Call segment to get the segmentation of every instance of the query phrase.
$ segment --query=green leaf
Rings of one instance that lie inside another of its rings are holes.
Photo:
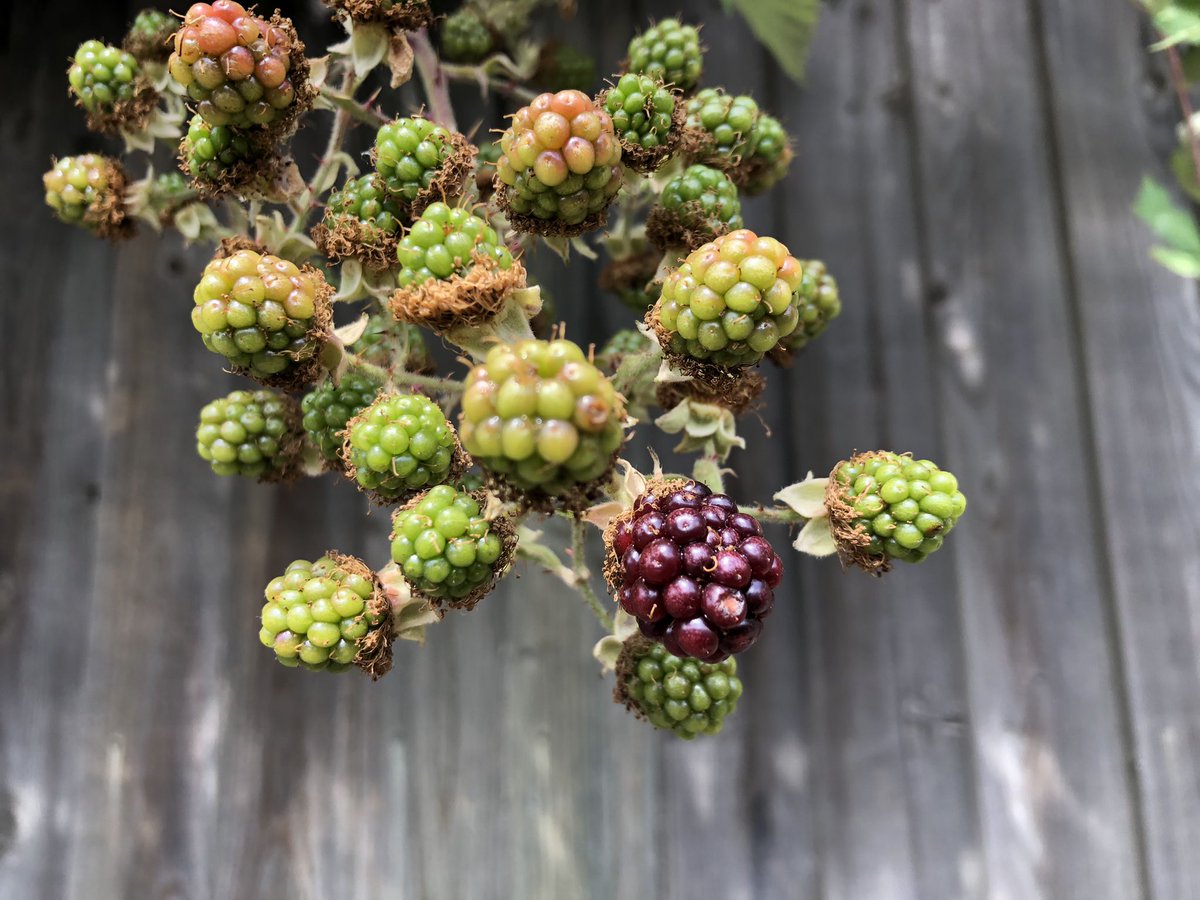
[[[770,51],[784,72],[797,82],[803,82],[807,57],[821,9],[820,0],[722,0],[726,11],[736,10],[744,17],[752,32]]]
[[[1168,5],[1153,15],[1154,26],[1162,35],[1162,39],[1151,45],[1151,50],[1158,51],[1183,43],[1193,44],[1200,43],[1200,13],[1175,5]]]
[[[1153,258],[1167,269],[1182,277],[1189,278],[1200,278],[1200,256],[1186,251],[1179,251],[1159,246],[1151,249],[1150,253]]]
[[[1177,274],[1191,278],[1200,277],[1200,230],[1190,213],[1177,205],[1168,191],[1162,186],[1149,177],[1145,177],[1132,211],[1147,224],[1157,237],[1167,245],[1153,248],[1151,254],[1158,262]]]

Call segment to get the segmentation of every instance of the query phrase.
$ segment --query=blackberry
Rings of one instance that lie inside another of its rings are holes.
[[[153,8],[145,8],[138,12],[130,26],[123,40],[123,48],[139,61],[159,64],[167,62],[171,51],[170,42],[176,27],[176,20],[166,12]]]
[[[614,373],[625,356],[641,352],[650,347],[650,341],[646,336],[636,329],[623,329],[612,335],[604,344],[595,359],[596,365],[608,373]]]
[[[662,642],[672,654],[714,663],[747,649],[758,639],[764,618],[770,613],[782,572],[782,561],[762,534],[762,527],[754,517],[741,512],[727,495],[717,494],[696,481],[659,481],[637,499],[631,511],[613,521],[606,532],[607,557],[604,572],[622,608],[636,619],[644,636]]]
[[[43,175],[45,201],[59,219],[70,224],[80,225],[102,236],[114,237],[129,230],[129,221],[126,217],[123,198],[126,182],[123,171],[117,161],[97,154],[86,154],[75,157],[65,157],[54,162],[52,168]]]
[[[629,72],[646,75],[685,91],[692,89],[699,82],[703,65],[703,51],[700,44],[698,30],[690,25],[684,25],[677,19],[665,19],[633,38],[629,43],[627,55]]]
[[[515,536],[509,527],[491,522],[482,514],[479,500],[465,491],[444,484],[433,487],[415,502],[395,513],[391,538],[392,558],[414,589],[429,597],[447,601],[450,606],[471,608],[492,588],[498,576],[510,560]]]
[[[405,204],[422,208],[437,197],[455,195],[473,164],[473,150],[461,135],[420,116],[399,118],[381,127],[377,133],[372,156],[375,168],[386,191]]]
[[[693,249],[743,225],[738,189],[729,176],[719,169],[701,164],[693,164],[667,182],[647,221],[647,235],[660,249],[679,248]]]
[[[441,27],[442,56],[449,61],[465,63],[475,63],[487,56],[493,47],[493,37],[486,25],[476,12],[467,8],[462,8],[446,18]]]
[[[384,368],[393,368],[420,374],[432,374],[437,370],[420,328],[398,320],[387,311],[371,315],[366,330],[362,335],[349,349],[366,362]]]
[[[801,288],[803,268],[779,241],[742,229],[728,233],[692,252],[665,280],[659,300],[651,314],[661,344],[679,360],[690,359],[729,368],[754,364],[796,329],[799,319],[795,293]]]
[[[349,474],[361,488],[385,502],[398,500],[422,488],[452,480],[461,466],[457,456],[457,441],[454,430],[437,404],[420,394],[380,393],[372,403],[349,422],[342,452]]]
[[[432,279],[444,280],[467,272],[479,257],[492,261],[499,270],[511,270],[514,261],[511,252],[500,240],[496,231],[480,216],[467,209],[436,202],[429,205],[400,241],[397,250],[397,258],[401,266],[397,276],[397,284],[402,288],[415,287]]]
[[[623,155],[628,165],[642,172],[649,172],[657,168],[669,157],[677,142],[678,134],[675,119],[677,100],[673,92],[651,76],[626,73],[603,96],[604,107],[611,117],[614,129],[622,145]]]
[[[310,439],[328,462],[335,463],[340,459],[340,452],[344,443],[344,433],[348,423],[372,402],[382,386],[381,380],[362,370],[350,368],[336,385],[331,379],[324,382],[305,395],[301,402],[302,424]]]
[[[750,138],[751,152],[739,168],[738,174],[748,194],[758,194],[768,190],[785,177],[793,157],[790,139],[779,120],[764,113],[759,115],[752,129]]]
[[[289,398],[270,390],[243,391],[237,390],[222,398],[215,399],[202,408],[196,433],[198,453],[219,476],[238,475],[269,480],[286,477],[300,452],[295,405]]]
[[[187,93],[202,118],[212,125],[227,125],[239,128],[282,127],[308,105],[307,66],[303,58],[303,49],[289,21],[277,17],[268,21],[255,16],[234,0],[217,0],[213,3],[195,3],[190,7],[176,36],[168,65],[169,74]]]
[[[595,58],[571,45],[555,40],[551,40],[544,44],[539,55],[538,64],[532,82],[543,90],[554,92],[565,90],[578,90],[589,94],[594,89],[598,80]]]
[[[624,404],[614,387],[576,344],[566,340],[525,340],[512,345],[495,345],[482,364],[474,367],[467,377],[460,422],[464,447],[482,467],[518,489],[548,497],[561,497],[601,477],[608,471],[623,440]]]
[[[966,508],[966,498],[958,488],[957,478],[928,460],[914,460],[909,454],[875,451],[860,454],[839,463],[831,473],[826,493],[826,504],[835,541],[843,563],[856,565],[874,573],[886,571],[892,559],[913,563],[922,561],[939,547]]]
[[[271,580],[265,588],[265,602],[261,610],[260,643],[274,651],[278,661],[286,666],[318,671],[340,672],[357,663],[377,678],[390,668],[390,615],[372,573],[357,559],[329,554],[315,561],[297,560],[291,563],[282,575]]]
[[[500,144],[493,142],[485,142],[479,148],[476,158],[475,178],[476,188],[481,200],[485,200],[493,194],[496,172],[496,165],[501,155]]]
[[[726,717],[734,712],[744,688],[737,674],[736,659],[729,658],[717,663],[708,663],[674,655],[661,644],[635,635],[626,642],[618,662],[616,699],[658,728],[673,731],[678,737],[688,740],[702,734],[717,734],[721,729]]]
[[[799,350],[821,334],[841,311],[841,305],[837,282],[827,271],[824,263],[816,260],[800,261],[802,272],[800,282],[794,294],[798,312],[798,325],[792,333],[780,341],[780,347],[789,351]]]
[[[753,149],[754,128],[760,116],[758,104],[749,96],[731,96],[716,88],[704,88],[689,100],[686,107],[686,125],[695,131],[699,143],[688,154],[699,161],[711,163],[730,169],[737,167]]]
[[[608,114],[582,92],[572,90],[542,94],[512,116],[511,124],[500,139],[502,155],[497,164],[497,177],[503,186],[500,199],[516,229],[541,233],[578,234],[602,223],[607,209],[622,185],[621,147]]]
[[[97,40],[88,40],[79,46],[68,72],[70,89],[78,104],[89,113],[110,113],[121,103],[132,101],[137,93],[140,68],[136,59],[129,53],[117,47],[104,44]]]
[[[609,251],[613,256],[600,272],[599,283],[601,288],[617,295],[626,306],[642,315],[655,303],[660,292],[660,286],[655,280],[663,253],[651,247],[644,237],[636,237],[625,247],[617,248],[610,245]]]
[[[377,175],[372,173],[357,178],[349,178],[341,189],[330,193],[322,223],[313,230],[313,238],[322,255],[334,262],[350,256],[356,258],[373,270],[382,271],[394,266],[396,249],[403,221],[407,218],[407,207],[385,191]]]
[[[317,357],[329,321],[329,287],[317,270],[307,267],[302,270],[289,261],[247,249],[210,261],[194,293],[193,323],[209,350],[223,356],[233,366],[259,381],[284,384],[310,381],[319,367]]]
[[[188,131],[181,144],[180,155],[187,172],[198,182],[217,183],[228,177],[234,177],[235,167],[254,160],[258,154],[246,134],[224,125],[212,125],[199,115],[194,115],[189,124]]]

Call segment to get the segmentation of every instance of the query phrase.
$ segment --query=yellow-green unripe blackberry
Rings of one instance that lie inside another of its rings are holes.
[[[111,113],[119,103],[132,100],[137,92],[137,80],[140,70],[137,60],[129,53],[117,47],[106,45],[97,40],[89,40],[81,44],[68,71],[69,88],[81,107],[90,113]]]
[[[684,25],[677,19],[665,19],[633,38],[628,45],[628,68],[630,72],[647,75],[684,91],[691,90],[699,81],[703,65],[703,52],[700,44],[698,30],[690,25]]]
[[[423,395],[383,393],[348,424],[343,454],[350,474],[362,488],[387,501],[400,499],[422,488],[450,480],[454,474],[457,443],[454,430],[437,404]]]
[[[51,169],[42,176],[46,203],[61,221],[93,228],[100,223],[95,219],[104,206],[112,200],[114,189],[114,162],[106,157],[96,154],[87,154],[75,157],[65,157],[56,161]]]
[[[285,397],[271,390],[244,391],[238,390],[208,403],[201,410],[196,434],[198,455],[209,463],[216,474],[264,478],[284,476],[295,460],[298,449],[294,405]]]
[[[679,267],[669,272],[653,312],[663,348],[675,355],[725,367],[753,365],[797,328],[798,316],[795,293],[800,288],[803,271],[800,264],[779,241],[742,228],[722,236],[692,252]]]
[[[729,95],[716,88],[704,88],[688,101],[686,109],[688,126],[706,131],[708,146],[700,158],[721,162],[730,167],[737,165],[753,148],[753,130],[760,116],[758,105],[751,97],[742,95]]]
[[[705,663],[695,659],[674,656],[661,644],[636,636],[627,642],[618,665],[616,698],[659,728],[672,731],[679,737],[689,740],[703,734],[717,734],[722,728],[726,717],[734,712],[743,690],[734,656],[717,663]]]
[[[526,340],[515,344],[495,346],[467,377],[460,422],[463,445],[481,466],[523,491],[559,497],[606,474],[623,440],[624,404],[611,383],[574,342]]]
[[[302,270],[290,261],[251,250],[240,250],[227,257],[211,260],[194,292],[193,323],[209,350],[226,358],[230,364],[261,380],[301,374],[313,364],[323,339],[323,320],[328,317],[328,288],[319,272],[310,268]]]
[[[831,474],[826,496],[834,537],[844,560],[861,564],[859,557],[882,568],[887,559],[918,563],[938,549],[966,508],[966,499],[954,475],[941,469],[930,460],[915,460],[910,456],[884,451],[875,451],[860,454],[839,463]]]
[[[265,588],[265,601],[261,611],[260,643],[273,650],[279,662],[290,667],[300,667],[314,671],[344,671],[353,664],[369,634],[374,630],[388,627],[387,618],[371,603],[376,588],[373,579],[364,573],[348,568],[329,556],[313,561],[297,560],[290,564],[282,575],[271,580]]]
[[[428,596],[451,601],[466,599],[486,592],[495,581],[497,563],[505,556],[505,537],[483,514],[478,500],[465,491],[444,484],[433,487],[414,504],[400,510],[394,515],[391,548],[392,558],[415,589]]]
[[[400,241],[396,254],[401,267],[397,275],[397,285],[402,288],[415,287],[431,279],[447,279],[457,274],[464,274],[472,265],[477,254],[493,261],[500,270],[512,269],[513,255],[500,240],[496,231],[480,216],[463,207],[452,207],[440,201],[429,205]]]

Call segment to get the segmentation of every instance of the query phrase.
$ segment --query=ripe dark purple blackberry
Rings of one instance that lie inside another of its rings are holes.
[[[608,535],[609,555],[606,571],[620,606],[637,619],[643,635],[662,642],[674,655],[689,656],[709,663],[720,661],[751,646],[761,633],[763,619],[770,613],[782,572],[782,561],[764,537],[758,520],[740,511],[728,496],[714,493],[695,481],[660,482],[637,499],[631,512],[613,522]]]

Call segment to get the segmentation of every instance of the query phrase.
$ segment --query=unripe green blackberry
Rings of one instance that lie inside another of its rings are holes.
[[[394,513],[391,540],[392,558],[414,589],[429,597],[447,601],[450,606],[471,608],[491,589],[502,570],[510,562],[515,536],[503,521],[493,523],[484,516],[478,498],[444,483],[433,487],[416,501]]]
[[[371,315],[366,329],[361,337],[350,346],[350,351],[366,362],[384,368],[392,368],[420,374],[434,374],[436,366],[427,346],[421,329],[408,323],[397,320],[390,312],[385,311]]]
[[[470,168],[472,150],[461,135],[420,116],[399,118],[381,127],[377,133],[372,156],[375,168],[386,191],[405,204],[423,206],[440,194],[451,195],[457,191]]]
[[[753,126],[750,139],[751,151],[739,168],[740,182],[748,193],[758,194],[768,190],[785,177],[793,156],[790,139],[779,120],[762,112]]]
[[[677,124],[676,117],[678,101],[674,92],[650,76],[626,73],[603,96],[604,105],[612,119],[615,132],[622,143],[623,155],[627,165],[641,172],[654,171],[670,156],[678,142],[682,117]]]
[[[65,157],[54,162],[53,167],[42,176],[46,203],[62,221],[84,227],[102,236],[114,236],[129,229],[124,207],[125,176],[118,162],[98,154],[87,154],[75,157]]]
[[[647,235],[659,249],[678,248],[693,249],[743,225],[737,187],[729,177],[719,169],[701,164],[693,164],[667,182],[647,221]]]
[[[520,490],[559,498],[605,475],[623,441],[624,402],[609,381],[574,342],[525,340],[513,345],[498,345],[468,374],[460,419],[463,445],[482,467]]]
[[[119,103],[132,101],[137,93],[140,67],[136,59],[129,53],[117,47],[106,45],[97,40],[89,40],[81,44],[68,71],[70,89],[78,104],[89,113],[112,113]]]
[[[832,532],[843,563],[856,565],[874,573],[886,571],[891,559],[918,563],[939,548],[966,508],[966,498],[958,488],[957,478],[928,460],[914,460],[910,455],[881,451],[861,453],[839,463],[831,473],[826,492],[826,503]]]
[[[238,475],[268,480],[286,477],[296,460],[299,449],[298,418],[293,400],[270,390],[243,391],[239,390],[210,402],[202,408],[196,433],[198,453],[219,476]]]
[[[170,42],[176,27],[176,20],[167,13],[154,8],[145,8],[138,12],[124,38],[123,47],[136,59],[143,62],[162,63],[166,62],[171,52]]]
[[[542,94],[512,116],[511,124],[499,140],[503,155],[497,163],[497,177],[502,184],[501,201],[517,230],[574,235],[602,222],[604,214],[622,185],[621,146],[613,130],[611,117],[582,92],[570,90]]]
[[[445,59],[455,62],[468,63],[475,63],[486,57],[493,47],[493,37],[486,25],[475,11],[464,7],[446,18],[441,27],[442,54]]]
[[[326,460],[330,462],[338,462],[344,442],[344,431],[351,420],[371,404],[382,386],[382,381],[364,370],[350,368],[335,385],[331,378],[325,381],[304,396],[301,402],[303,428]]]
[[[189,174],[199,182],[216,183],[229,176],[233,169],[241,163],[253,160],[257,154],[246,134],[224,125],[212,125],[199,115],[194,115],[181,145],[180,155],[184,165]]]
[[[194,292],[193,325],[202,335],[206,348],[226,358],[232,366],[261,381],[280,384],[305,383],[314,376],[319,365],[317,358],[329,320],[329,295],[331,291],[320,272],[308,266],[302,270],[289,261],[247,249],[209,262]]]
[[[631,40],[628,47],[628,70],[633,73],[644,74],[684,91],[690,90],[699,82],[703,65],[703,51],[700,44],[698,30],[690,25],[684,25],[677,19],[666,19],[657,23]]]
[[[390,617],[373,575],[360,561],[331,554],[314,561],[297,560],[290,564],[282,575],[271,580],[265,588],[265,601],[261,611],[260,643],[274,651],[278,661],[286,666],[318,671],[340,672],[357,663],[378,678],[390,665]],[[380,644],[387,662],[380,666],[373,652]]]
[[[170,76],[186,91],[200,116],[211,124],[244,128],[267,127],[282,128],[309,104],[311,91],[307,83],[307,67],[303,57],[303,47],[288,20],[275,17],[269,21],[255,16],[234,0],[217,0],[213,3],[195,3],[190,7],[176,36],[168,65]]]
[[[595,59],[589,54],[571,45],[554,39],[544,44],[539,55],[538,64],[533,79],[533,84],[543,90],[554,92],[565,90],[577,90],[589,93],[595,89],[598,79]]]
[[[636,635],[627,640],[618,661],[617,675],[618,683],[613,696],[636,714],[659,728],[672,731],[679,737],[689,740],[701,734],[717,734],[723,726],[725,718],[735,711],[744,687],[737,675],[736,661],[732,656],[718,663],[709,663],[673,655],[660,643]]]
[[[824,263],[816,259],[800,262],[802,271],[800,283],[795,292],[798,315],[798,325],[792,333],[781,340],[780,347],[790,351],[800,350],[825,330],[831,321],[840,314],[841,305],[837,282],[827,271]]]
[[[796,329],[799,318],[795,294],[802,284],[803,268],[779,241],[742,228],[722,236],[692,252],[679,267],[668,274],[651,317],[664,349],[678,358],[688,358],[725,367],[753,365]]]
[[[691,155],[699,161],[715,163],[733,169],[753,150],[754,128],[760,116],[758,105],[751,97],[742,95],[732,96],[717,88],[704,88],[687,102],[687,127],[699,130],[701,137],[700,145]]]
[[[357,178],[348,179],[341,189],[331,192],[326,209],[326,224],[336,224],[337,219],[353,219],[369,233],[376,232],[394,236],[401,228],[401,223],[404,217],[404,209],[381,187],[375,174],[368,174]]]
[[[611,336],[605,343],[595,358],[596,365],[610,373],[614,372],[626,355],[642,352],[650,346],[650,341],[643,333],[636,329],[622,329]]]
[[[465,208],[449,206],[439,201],[429,205],[399,242],[397,256],[401,268],[397,275],[397,285],[402,288],[414,287],[432,279],[444,280],[464,273],[473,266],[477,255],[492,260],[500,270],[511,270],[514,261],[511,252],[500,240],[496,231],[480,216]]]
[[[388,393],[378,395],[370,405],[351,420],[346,429],[346,438],[342,453],[348,472],[360,487],[384,502],[398,500],[422,488],[452,480],[462,465],[457,455],[458,446],[454,430],[437,404],[423,395]]]

